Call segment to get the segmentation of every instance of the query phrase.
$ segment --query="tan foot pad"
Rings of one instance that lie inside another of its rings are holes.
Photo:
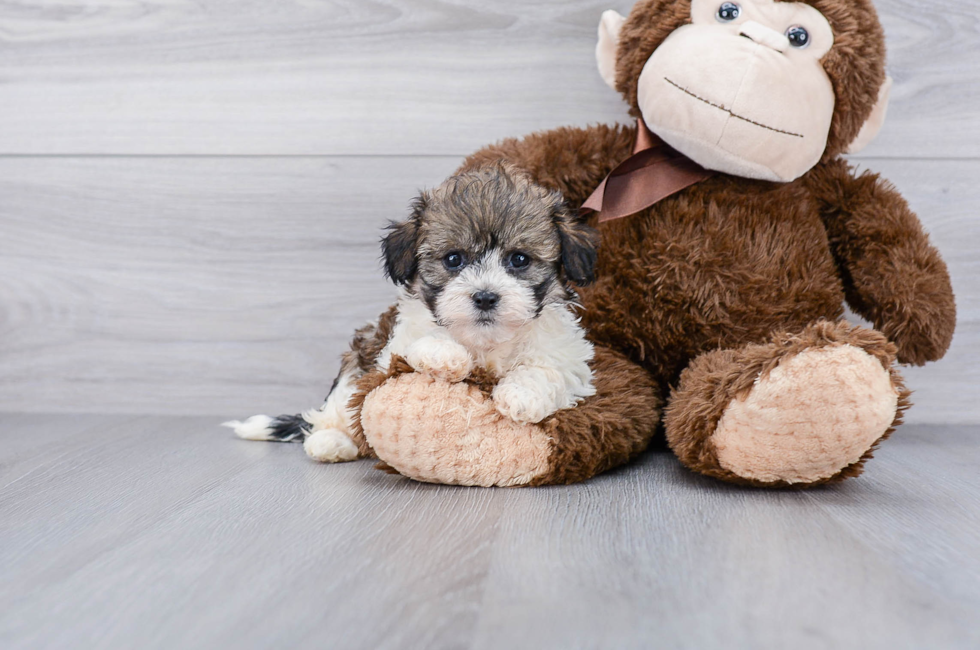
[[[484,396],[475,386],[463,383],[452,384],[417,372],[395,376],[369,394],[362,405],[361,422],[365,437],[380,459],[403,475],[422,481],[448,484],[482,486],[512,486],[525,484],[550,470],[551,441],[539,426],[514,423],[497,412],[492,401]]]
[[[759,380],[745,399],[734,399],[726,409],[711,439],[722,467],[743,477],[760,481],[783,481],[791,483],[808,483],[829,477],[859,460],[890,427],[896,415],[898,396],[887,371],[876,358],[851,345],[838,345],[807,350],[783,361],[765,378]]]

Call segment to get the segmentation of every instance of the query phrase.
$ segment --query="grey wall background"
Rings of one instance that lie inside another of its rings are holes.
[[[596,23],[606,7],[626,13],[632,2],[579,0],[517,1],[362,0],[253,2],[210,0],[27,3],[0,1],[0,411],[219,414],[290,411],[316,404],[330,384],[342,348],[353,327],[378,314],[394,295],[379,272],[377,242],[384,221],[403,216],[416,189],[438,183],[469,152],[491,141],[553,126],[627,120],[623,102],[600,81],[593,59]],[[879,139],[853,162],[883,173],[904,192],[948,260],[958,298],[959,323],[953,348],[943,362],[906,372],[918,403],[906,419],[918,422],[980,422],[980,281],[980,45],[980,2],[879,0],[878,7],[889,38],[891,74],[896,81],[889,118]]]

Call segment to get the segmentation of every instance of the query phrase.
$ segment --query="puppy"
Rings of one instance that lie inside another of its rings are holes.
[[[567,208],[560,194],[537,186],[516,169],[498,165],[454,176],[434,190],[422,193],[413,203],[410,219],[392,224],[382,242],[385,273],[400,289],[397,304],[378,320],[357,332],[324,406],[297,416],[254,416],[243,422],[226,422],[242,439],[287,441],[303,439],[307,455],[321,462],[348,461],[369,453],[369,447],[351,438],[352,413],[348,406],[360,375],[375,369],[386,371],[393,355],[400,355],[416,370],[450,382],[463,381],[477,365],[499,378],[491,397],[498,412],[519,423],[536,423],[594,393],[590,363],[594,351],[572,310],[576,295],[569,283],[584,285],[594,280],[597,233]]]

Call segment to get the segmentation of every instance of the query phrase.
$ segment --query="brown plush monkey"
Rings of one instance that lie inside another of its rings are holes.
[[[870,0],[737,0],[641,0],[626,19],[610,11],[603,15],[597,52],[600,73],[627,101],[640,127],[561,128],[488,147],[467,159],[464,170],[501,159],[527,171],[537,183],[563,192],[570,205],[582,205],[618,165],[646,170],[635,178],[609,179],[592,220],[602,237],[595,284],[582,290],[583,321],[597,349],[594,367],[597,396],[538,425],[514,425],[492,414],[486,385],[442,385],[401,365],[386,376],[365,378],[362,423],[367,441],[387,466],[419,480],[485,485],[572,482],[622,463],[646,447],[660,425],[679,460],[695,471],[732,482],[762,486],[814,485],[858,475],[875,446],[893,430],[909,402],[894,362],[920,364],[944,356],[955,326],[955,305],[946,266],[897,190],[873,173],[855,174],[841,156],[871,141],[884,118],[888,95],[883,32]],[[841,321],[845,301],[876,329],[856,327]],[[672,172],[695,169],[697,178],[673,182]]]

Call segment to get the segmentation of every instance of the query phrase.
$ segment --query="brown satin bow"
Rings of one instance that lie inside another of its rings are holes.
[[[706,169],[672,148],[651,132],[640,117],[637,122],[637,134],[632,156],[614,168],[582,206],[582,210],[591,210],[599,213],[599,223],[632,215],[653,205],[663,199],[712,176],[717,173]]]

